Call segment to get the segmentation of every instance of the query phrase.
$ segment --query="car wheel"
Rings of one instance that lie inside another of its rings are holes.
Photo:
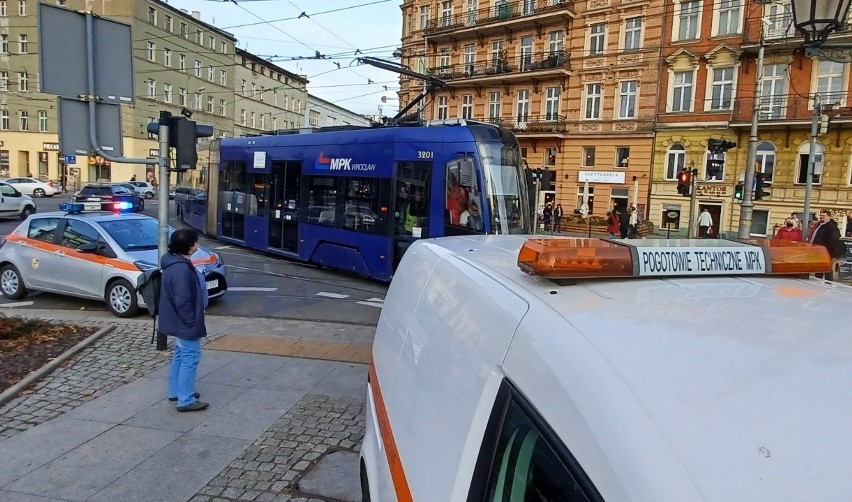
[[[145,207],[145,200],[140,198],[138,207],[139,207],[138,211],[136,212],[141,212],[143,211]]]
[[[32,193],[34,197],[39,198],[44,197],[46,193],[43,189],[39,188],[35,188]]]
[[[28,217],[36,212],[36,209],[32,206],[28,205],[23,208],[23,209],[20,214],[20,219],[25,221]]]
[[[6,264],[0,271],[0,291],[2,291],[3,296],[9,299],[16,300],[20,299],[26,296],[28,292],[25,286],[21,275],[16,267],[10,264]]]
[[[154,198],[155,194],[154,193],[149,191],[150,192],[145,192],[144,196],[145,196],[146,199],[150,199]]]
[[[136,291],[129,282],[123,279],[118,279],[110,284],[107,289],[105,298],[109,309],[113,314],[119,317],[124,318],[132,317],[138,314],[139,310]]]
[[[360,464],[360,482],[362,495],[361,502],[370,502],[371,500],[369,489],[369,483],[365,465],[364,465],[363,460]]]

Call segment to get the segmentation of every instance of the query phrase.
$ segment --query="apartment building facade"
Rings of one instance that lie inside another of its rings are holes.
[[[817,140],[811,211],[825,207],[834,210],[839,223],[846,224],[845,212],[852,208],[850,160],[852,153],[848,124],[852,114],[847,108],[850,89],[848,64],[811,59],[803,54],[802,38],[795,33],[789,0],[758,3],[739,0],[682,0],[668,6],[663,19],[668,31],[661,61],[660,112],[658,116],[650,213],[652,222],[666,228],[666,214],[680,214],[671,225],[673,235],[685,235],[690,220],[707,207],[713,218],[715,235],[737,235],[741,203],[734,195],[744,178],[752,114],[755,105],[757,58],[762,33],[765,52],[763,72],[759,81],[757,171],[763,175],[769,195],[755,202],[750,234],[769,237],[791,212],[803,212],[806,175],[814,97],[834,106],[828,132]],[[677,173],[682,169],[698,170],[696,215],[689,212],[689,199],[677,194]],[[707,150],[710,138],[735,142],[737,146],[721,154]],[[842,31],[835,38],[852,40],[848,31]]]
[[[515,132],[528,167],[553,170],[553,185],[545,188],[539,207],[546,202],[560,203],[567,214],[587,204],[590,214],[602,215],[614,205],[637,204],[643,211],[647,201],[653,146],[657,60],[659,56],[659,19],[653,15],[655,6],[663,0],[589,0],[573,1],[547,0],[498,1],[472,0],[411,0],[403,3],[402,63],[413,69],[445,80],[448,86],[421,105],[424,119],[463,118],[497,123]],[[405,77],[401,79],[400,101],[403,106],[423,91],[423,82]]]
[[[330,127],[339,126],[360,126],[365,127],[370,126],[372,122],[370,118],[358,114],[315,96],[309,94],[307,98],[307,105],[304,116],[302,126],[306,128]]]
[[[236,95],[234,99],[236,116],[234,131],[235,136],[260,133],[265,131],[300,128],[305,116],[304,105],[307,101],[307,79],[303,76],[297,75],[259,57],[238,48],[235,53],[235,67]]]

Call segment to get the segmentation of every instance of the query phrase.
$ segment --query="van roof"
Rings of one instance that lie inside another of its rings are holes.
[[[649,494],[649,500],[684,500],[695,498],[684,492],[684,481],[692,493],[708,500],[771,500],[845,493],[848,486],[846,467],[852,463],[852,436],[847,423],[850,407],[845,388],[852,379],[852,331],[847,324],[852,288],[815,279],[774,276],[602,279],[559,282],[525,274],[517,265],[518,252],[528,236],[473,236],[424,240],[420,245],[441,248],[440,255],[453,254],[489,275],[529,303],[530,309],[504,361],[494,361],[535,405],[580,461],[593,481],[607,479],[623,468],[615,478],[633,480],[624,487]],[[587,419],[580,429],[596,438],[597,446],[590,447],[587,439],[579,440],[578,427],[565,418],[566,401]],[[586,377],[579,380],[571,359],[579,354],[594,354],[581,360]],[[534,384],[542,380],[543,367],[553,372],[553,387]],[[513,357],[514,348],[530,352]]]

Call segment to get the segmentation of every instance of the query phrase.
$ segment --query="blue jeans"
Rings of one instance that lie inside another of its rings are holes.
[[[201,339],[191,340],[176,338],[176,342],[169,377],[169,396],[178,398],[177,407],[187,406],[195,401],[195,380],[197,369],[201,356]]]

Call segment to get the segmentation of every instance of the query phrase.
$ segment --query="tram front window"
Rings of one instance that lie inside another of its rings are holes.
[[[485,143],[479,143],[479,151],[482,162],[492,233],[503,234],[531,233],[531,226],[525,181],[519,150],[517,144]]]

